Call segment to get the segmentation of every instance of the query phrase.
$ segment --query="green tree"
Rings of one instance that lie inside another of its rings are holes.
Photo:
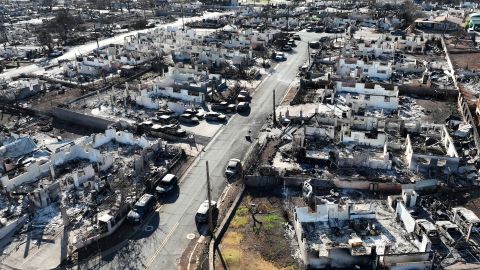
[[[53,41],[52,37],[50,33],[44,29],[42,29],[38,34],[37,38],[39,43],[42,47],[47,47],[48,51],[51,52],[53,48]]]
[[[405,0],[400,6],[397,10],[399,10],[397,14],[398,18],[404,20],[405,25],[409,25],[413,23],[415,20],[423,15],[418,5],[414,4],[411,0]]]
[[[0,14],[0,43],[3,43],[5,47],[7,42],[8,43],[9,42],[7,32],[8,34],[8,27],[5,26],[6,20],[4,14]]]
[[[140,0],[138,1],[140,5],[140,6],[143,11],[144,17],[147,15],[145,14],[147,10],[151,10],[153,13],[154,15],[155,11],[155,0]]]
[[[80,19],[72,15],[68,10],[64,9],[58,12],[55,17],[50,23],[48,27],[50,29],[57,34],[64,43],[68,43],[70,36],[74,29],[78,26],[80,22],[79,21]]]

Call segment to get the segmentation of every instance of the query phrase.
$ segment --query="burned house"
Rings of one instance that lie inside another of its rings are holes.
[[[399,103],[399,99],[398,92],[399,94],[398,86],[386,84],[381,85],[370,83],[357,83],[342,81],[337,81],[334,89],[336,94],[345,96],[347,105],[357,114],[360,110],[365,111],[373,109],[374,110],[384,110],[384,112],[390,112],[398,109]]]
[[[366,204],[350,199],[347,191],[339,190],[336,194],[315,196],[313,209],[308,206],[294,208],[294,226],[298,240],[303,261],[307,267],[320,269],[328,267],[342,269],[358,267],[370,269],[398,269],[395,267],[412,267],[409,269],[427,269],[431,266],[433,257],[430,248],[428,238],[424,238],[420,243],[404,238],[405,230],[399,226],[395,218],[395,214],[380,200],[370,198]],[[347,196],[339,196],[342,192]]]
[[[366,62],[362,60],[354,59],[350,59],[340,58],[338,61],[336,71],[337,75],[344,77],[350,77],[357,78],[366,77],[373,78],[381,80],[386,80],[390,79],[393,71],[391,62],[384,62],[376,61]]]
[[[10,101],[16,101],[23,100],[34,95],[47,90],[47,82],[36,79],[17,79],[19,80],[9,82],[5,82],[2,86],[0,81],[0,98]]]
[[[444,125],[432,125],[424,127],[420,136],[411,137],[408,133],[406,140],[405,158],[409,168],[414,171],[428,174],[429,175],[438,173],[448,175],[456,174],[458,171],[459,163],[460,159],[456,149],[452,138],[451,138],[447,129]]]
[[[32,224],[48,220],[44,230],[60,238],[58,231],[63,229],[68,236],[67,242],[54,238],[57,244],[43,248],[54,250],[60,246],[71,253],[113,233],[123,222],[130,207],[146,188],[147,179],[152,175],[164,174],[181,160],[183,153],[180,149],[168,145],[164,142],[143,137],[136,137],[131,133],[108,128],[103,134],[95,134],[65,143],[59,142],[41,146],[49,155],[41,156],[33,154],[29,164],[16,164],[15,168],[0,175],[3,189],[17,197],[18,201],[14,204],[19,213],[11,216],[10,221],[4,221],[5,228],[9,228],[9,232],[21,226],[26,216],[30,215]],[[39,147],[28,143],[29,147],[17,147],[25,144],[26,140],[18,139],[13,143],[8,143],[1,148],[3,156],[25,156]],[[61,257],[51,261],[48,265],[54,267],[67,257],[67,253],[62,253]],[[9,265],[15,261],[15,251],[4,259]],[[23,235],[14,236],[12,246],[22,242]],[[36,262],[35,258],[30,260],[29,265]],[[35,228],[33,233],[38,233]],[[169,163],[175,158],[175,162]]]
[[[459,27],[458,22],[447,15],[443,16],[440,16],[432,18],[424,18],[415,20],[414,24],[417,29],[425,30],[430,31],[449,32],[458,30],[460,26]]]

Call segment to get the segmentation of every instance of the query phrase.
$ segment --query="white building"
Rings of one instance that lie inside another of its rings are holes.
[[[103,71],[104,72],[107,72],[112,68],[110,60],[98,58],[96,57],[90,56],[88,57],[84,57],[82,62],[78,62],[77,66],[79,74],[91,76],[95,77],[101,75]]]
[[[417,51],[424,52],[427,39],[422,36],[406,36],[405,38],[401,37],[398,38],[395,43],[395,49],[404,51],[413,52]]]
[[[399,98],[394,96],[388,96],[366,95],[362,94],[356,95],[346,94],[346,103],[351,107],[353,111],[357,111],[360,109],[373,109],[390,110],[394,110],[398,109],[399,103]]]
[[[386,96],[393,97],[398,97],[398,86],[391,85],[387,86],[383,86],[378,84],[366,83],[351,83],[347,82],[337,81],[336,86],[336,93],[348,93],[368,95]]]
[[[363,56],[372,56],[379,57],[381,56],[394,58],[395,48],[395,43],[390,41],[380,40],[376,40],[378,41],[364,41],[358,44],[358,49],[359,53]]]
[[[393,71],[391,62],[383,62],[375,61],[367,63],[365,61],[356,59],[350,59],[340,58],[337,67],[337,74],[343,77],[351,77],[358,78],[365,77],[374,78],[382,80],[386,80],[390,79]]]
[[[378,148],[384,147],[384,146],[386,142],[387,138],[385,133],[379,133],[373,134],[362,131],[355,131],[347,130],[349,131],[344,131],[342,135],[342,142],[346,144],[352,143],[358,145],[370,146]]]

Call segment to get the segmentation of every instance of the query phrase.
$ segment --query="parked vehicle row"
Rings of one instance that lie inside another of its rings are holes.
[[[238,112],[242,112],[246,111],[250,109],[250,103],[246,100],[250,100],[250,97],[240,93],[237,99],[239,101],[238,104],[231,104],[227,102],[216,103],[211,105],[211,109],[214,111],[218,111],[230,113]],[[222,119],[223,117],[219,118]]]
[[[208,112],[205,116],[205,120],[210,121],[223,122],[227,121],[227,119],[226,115],[216,112]]]
[[[434,223],[424,219],[419,219],[415,220],[415,226],[414,231],[417,236],[421,237],[425,234],[434,245],[441,243],[442,239],[447,245],[452,245],[463,239],[469,238],[475,234],[479,234],[480,224],[480,220],[474,212],[463,207],[456,207],[451,209],[453,216],[449,218],[445,217],[444,219],[438,220]]]
[[[157,202],[157,197],[161,198],[168,195],[178,184],[178,178],[173,174],[166,174],[161,180],[156,183],[155,190],[155,196],[151,194],[147,193],[143,194],[140,198],[134,205],[127,215],[127,221],[132,224],[136,224],[141,223],[145,220],[149,213],[153,212],[155,210]]]
[[[163,133],[164,134],[180,137],[185,137],[187,134],[185,130],[180,128],[178,122],[176,123],[167,124],[163,125],[159,124],[155,124],[151,121],[145,121],[138,124],[137,129],[142,133],[147,133],[153,135],[151,136],[156,136],[160,137]]]
[[[175,187],[178,187],[178,179],[176,175],[168,173],[166,174],[159,180],[152,179],[154,191],[154,195],[147,193],[141,196],[131,209],[127,215],[127,221],[132,224],[140,224],[144,222],[150,213],[154,212],[156,208],[157,200],[171,193]],[[218,215],[217,202],[213,201],[205,200],[199,207],[195,215],[195,222],[199,225],[206,224],[209,220],[209,211],[212,210],[212,216],[214,219]],[[240,159],[230,159],[225,169],[225,176],[229,179],[239,175],[242,170],[242,165]]]

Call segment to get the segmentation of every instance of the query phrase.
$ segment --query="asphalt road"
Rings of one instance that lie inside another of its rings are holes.
[[[257,89],[253,97],[250,114],[246,116],[236,115],[232,117],[227,125],[217,133],[180,181],[180,191],[175,201],[161,206],[158,213],[145,225],[144,229],[139,233],[124,247],[116,253],[98,260],[93,260],[79,268],[126,269],[178,269],[181,256],[191,241],[198,241],[199,235],[194,219],[196,211],[201,203],[207,198],[205,160],[209,163],[213,199],[217,200],[227,185],[227,181],[223,174],[226,164],[230,158],[243,158],[251,144],[245,140],[245,136],[251,128],[254,138],[273,110],[273,90],[276,90],[276,104],[279,104],[286,91],[295,79],[298,72],[298,68],[306,62],[308,54],[306,41],[318,40],[319,34],[301,32],[303,42],[297,42],[298,46],[293,51],[287,55],[287,60],[275,67],[273,72],[264,79]]]

